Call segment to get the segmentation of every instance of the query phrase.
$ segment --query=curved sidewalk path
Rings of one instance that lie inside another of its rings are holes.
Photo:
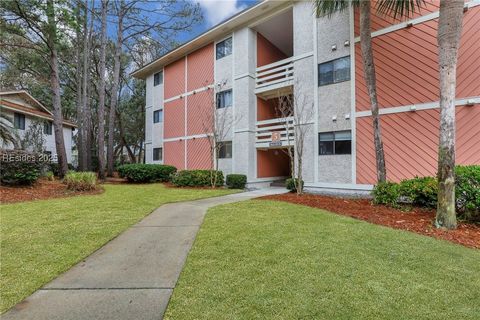
[[[117,320],[130,319],[162,319],[168,302],[192,245],[208,208],[223,204],[247,200],[266,195],[286,192],[285,188],[270,188],[218,197],[163,205],[69,270],[43,287],[1,316],[1,320],[18,319],[52,320],[57,319],[113,319]]]

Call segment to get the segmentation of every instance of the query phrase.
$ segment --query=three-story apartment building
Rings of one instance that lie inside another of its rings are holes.
[[[219,169],[227,173],[246,173],[249,186],[261,186],[289,175],[290,162],[284,148],[296,147],[291,137],[294,118],[278,112],[279,96],[293,97],[294,114],[301,111],[308,115],[308,120],[301,124],[307,128],[303,154],[303,175],[307,189],[366,191],[376,182],[375,158],[370,103],[364,80],[360,47],[358,14],[352,10],[320,18],[315,17],[311,2],[266,0],[240,13],[133,73],[134,77],[146,80],[146,162],[151,163],[167,163],[182,169],[211,168],[210,148],[204,120],[214,112],[233,118],[219,155]],[[427,2],[426,7],[405,22],[372,13],[372,36],[376,65],[377,87],[388,179],[394,181],[417,176],[436,174],[439,122],[438,49],[436,41],[439,3]],[[480,164],[480,2],[465,2],[464,22],[457,75],[456,124],[457,164]],[[216,99],[212,109],[212,93]]]

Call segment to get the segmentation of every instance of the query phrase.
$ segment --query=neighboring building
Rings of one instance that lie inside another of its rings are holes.
[[[10,91],[0,92],[0,109],[1,113],[6,115],[13,120],[14,131],[21,140],[33,122],[40,121],[43,127],[43,131],[44,144],[43,148],[44,153],[51,155],[55,158],[56,154],[55,138],[53,130],[53,114],[44,106],[27,92],[23,91]],[[72,154],[72,148],[74,147],[73,136],[75,131],[76,125],[69,121],[63,121],[63,133],[67,158],[67,162],[74,164],[76,162]],[[10,143],[6,144],[2,141],[1,149],[13,149],[14,146]]]
[[[203,117],[211,111],[210,89],[226,79],[226,86],[219,95],[218,112],[228,112],[237,120],[230,130],[227,147],[222,151],[219,168],[226,173],[247,174],[249,186],[264,185],[289,174],[289,161],[282,149],[288,148],[283,121],[275,111],[279,94],[290,94],[312,108],[304,157],[304,178],[307,189],[322,188],[326,190],[370,190],[376,179],[371,112],[363,75],[359,38],[358,13],[351,11],[335,14],[331,18],[314,16],[311,2],[289,1],[263,1],[222,23],[133,73],[134,77],[146,80],[146,161],[150,163],[167,163],[182,169],[210,168],[210,158],[207,138],[201,123]],[[388,180],[397,181],[406,178],[436,174],[439,121],[439,107],[437,33],[439,4],[427,2],[426,8],[406,22],[372,15],[373,40],[377,77],[377,90],[381,116]],[[480,164],[480,2],[466,2],[463,32],[458,64],[456,112],[457,116],[457,164]]]

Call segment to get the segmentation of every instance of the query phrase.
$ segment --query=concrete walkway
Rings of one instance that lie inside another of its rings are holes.
[[[168,302],[203,219],[207,209],[214,206],[246,200],[261,196],[286,192],[284,188],[272,188],[213,198],[164,205],[124,232],[87,258],[18,304],[5,314],[1,316],[1,320],[16,319],[55,320],[53,319],[113,319],[117,320],[130,319],[162,319]]]

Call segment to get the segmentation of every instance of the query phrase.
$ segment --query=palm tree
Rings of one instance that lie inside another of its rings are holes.
[[[455,229],[457,224],[455,212],[455,178],[454,174],[455,162],[455,100],[456,78],[456,68],[458,56],[458,51],[462,30],[464,0],[453,0],[451,1],[441,1],[440,6],[437,39],[439,49],[440,101],[440,125],[439,134],[438,167],[437,175],[439,187],[438,193],[437,212],[435,223],[437,228]],[[380,10],[384,12],[393,12],[395,17],[398,14],[403,15],[404,11],[410,8],[401,1],[382,0],[380,6]],[[417,0],[417,5],[421,6],[423,1]]]
[[[0,140],[5,144],[12,143],[15,149],[17,146],[17,141],[13,133],[12,118],[4,114],[0,114]]]
[[[438,159],[438,178],[439,188],[438,193],[437,212],[435,224],[437,228],[443,228],[452,229],[456,228],[457,224],[455,212],[455,179],[454,175],[455,161],[455,105],[456,71],[459,45],[462,31],[463,15],[463,1],[442,1],[440,5],[438,29],[437,39],[439,47],[440,98],[440,125]]]

